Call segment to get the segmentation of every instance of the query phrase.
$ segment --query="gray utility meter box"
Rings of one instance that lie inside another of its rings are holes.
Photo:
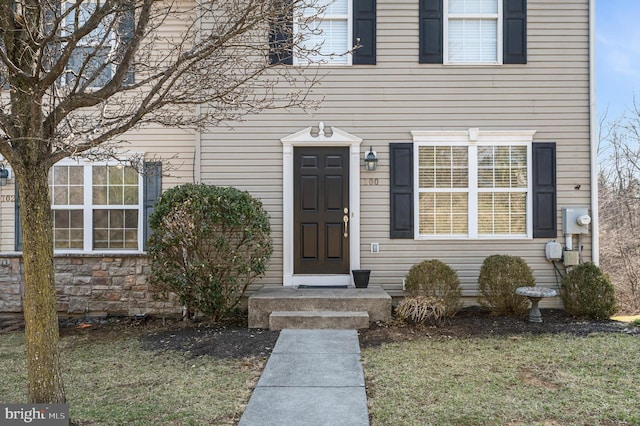
[[[562,208],[562,221],[563,233],[564,235],[577,234],[589,234],[589,225],[591,222],[591,218],[589,214],[589,207],[571,207],[571,208]]]

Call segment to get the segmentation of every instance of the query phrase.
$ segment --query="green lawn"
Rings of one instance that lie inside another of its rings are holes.
[[[158,353],[143,350],[136,337],[94,340],[79,336],[62,338],[62,360],[65,389],[72,420],[81,424],[110,425],[208,425],[236,424],[250,395],[252,387],[260,374],[265,360],[222,360],[209,357],[194,358],[175,352]],[[26,381],[24,335],[20,333],[0,335],[0,369],[2,376],[0,383],[0,403],[24,403],[26,399]]]
[[[640,425],[640,338],[619,334],[603,334],[586,337],[558,335],[469,338],[438,338],[410,341],[362,350],[372,425],[612,425]],[[152,352],[142,348],[137,336],[124,335],[98,339],[75,335],[62,338],[62,358],[66,391],[72,419],[80,424],[109,425],[213,425],[236,424],[264,365],[264,359],[222,360],[207,356],[194,358],[178,352]],[[0,403],[19,403],[26,401],[24,353],[24,335],[20,333],[0,334]]]
[[[363,359],[372,425],[628,425],[640,425],[640,341],[638,337],[616,334],[581,337],[558,335],[474,338],[441,338],[390,344],[363,350]]]

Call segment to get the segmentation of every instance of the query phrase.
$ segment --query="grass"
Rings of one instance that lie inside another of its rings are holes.
[[[638,337],[619,334],[597,334],[586,337],[556,335],[471,338],[439,338],[409,341],[363,349],[362,353],[372,425],[401,425],[640,425],[640,370],[637,366],[640,343]],[[62,338],[63,375],[72,419],[82,425],[213,425],[236,424],[263,366],[262,359],[222,360],[210,357],[192,357],[176,352],[152,352],[142,348],[137,337],[124,335],[98,339],[75,335]],[[26,400],[26,382],[24,337],[22,333],[0,334],[0,403],[20,403]]]
[[[372,425],[640,425],[640,371],[638,367],[639,337],[613,334],[584,337],[561,335],[473,338],[448,338],[402,342],[363,350],[363,359]]]
[[[151,352],[143,349],[137,338],[131,336],[105,340],[97,340],[79,336],[70,336],[62,338],[62,349],[61,353],[66,394],[72,420],[81,424],[112,425],[215,425],[236,424],[250,396],[251,388],[259,376],[263,363],[259,360],[222,360],[209,357],[194,358],[175,352]],[[22,333],[0,335],[0,369],[2,376],[0,383],[0,403],[24,403],[26,399],[26,377],[24,337]]]

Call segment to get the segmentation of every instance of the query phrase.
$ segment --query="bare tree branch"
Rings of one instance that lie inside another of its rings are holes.
[[[638,230],[640,226],[640,163],[637,159],[640,155],[640,108],[634,100],[634,107],[621,117],[611,122],[601,121],[599,193],[601,246],[601,263],[604,270],[609,274],[616,289],[618,302],[623,312],[638,312],[640,308],[640,245],[638,241]]]
[[[89,158],[116,158],[123,145],[123,133],[149,124],[198,129],[237,121],[248,115],[271,109],[312,108],[318,102],[310,94],[319,81],[319,70],[311,64],[320,57],[320,47],[305,42],[304,34],[318,34],[317,16],[299,13],[302,9],[322,12],[326,6],[317,6],[317,0],[205,0],[192,2],[164,0],[0,0],[0,83],[7,83],[9,90],[0,89],[0,153],[12,166],[19,191],[23,243],[24,299],[29,402],[65,403],[60,369],[53,253],[53,221],[48,178],[51,167],[62,158],[83,155]],[[298,65],[288,66],[275,59],[295,55]],[[294,18],[303,31],[295,33],[290,21]]]

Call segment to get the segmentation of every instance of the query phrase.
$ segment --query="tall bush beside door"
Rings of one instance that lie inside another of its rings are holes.
[[[273,251],[269,216],[263,208],[262,203],[248,193],[229,187],[220,187],[202,184],[186,184],[168,190],[161,195],[150,218],[151,234],[148,245],[151,267],[150,283],[164,295],[175,293],[186,308],[188,318],[200,312],[213,321],[217,321],[229,315],[238,305],[243,295],[251,283],[266,272],[267,263]]]

